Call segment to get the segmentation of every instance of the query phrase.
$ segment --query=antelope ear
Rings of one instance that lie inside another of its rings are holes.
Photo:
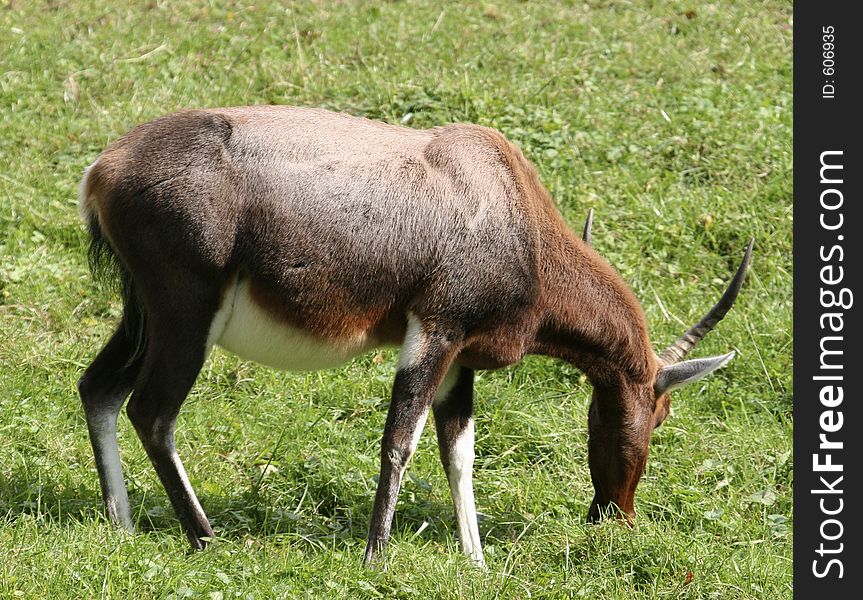
[[[658,373],[654,385],[654,391],[657,398],[664,393],[700,379],[726,364],[736,355],[733,351],[727,354],[720,356],[688,360],[662,367]]]

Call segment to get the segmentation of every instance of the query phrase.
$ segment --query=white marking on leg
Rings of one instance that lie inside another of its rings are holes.
[[[205,356],[209,356],[213,347],[220,339],[224,333],[233,313],[239,287],[235,281],[225,290],[222,304],[213,317],[210,327],[205,347]]]
[[[474,447],[475,435],[474,420],[470,419],[466,427],[450,447],[448,457],[448,477],[457,519],[459,540],[463,552],[475,562],[482,565],[484,561],[478,527],[473,489],[472,474],[474,459]]]
[[[437,390],[434,399],[433,404],[435,406],[444,401],[449,393],[457,383],[460,371],[460,366],[453,363]]]
[[[428,416],[428,411],[425,411],[420,417],[413,432],[409,449],[410,455],[407,460],[409,460],[415,452],[424,429]]]
[[[191,485],[186,472],[177,452],[174,450],[171,454],[171,461],[175,467],[179,476],[180,480],[190,504],[192,505],[193,509],[199,516],[201,521],[209,522],[203,509]]]
[[[420,321],[414,314],[407,313],[407,328],[404,341],[400,352],[397,369],[403,369],[416,364],[421,361],[427,350],[427,340]],[[411,433],[411,438],[407,452],[407,456],[403,457],[402,464],[406,466],[415,452],[428,417],[428,407],[419,418],[414,429]],[[401,478],[404,469],[398,474]]]
[[[403,456],[399,456],[400,452],[394,448],[391,452],[390,459],[394,464],[399,465],[398,477],[400,483],[406,468],[417,448],[428,417],[428,410],[420,416],[420,417],[414,429],[411,433],[411,438]]]
[[[427,344],[420,320],[414,314],[408,313],[407,318],[407,328],[404,341],[400,352],[397,369],[402,369],[412,365],[419,361],[422,356],[425,352]]]
[[[133,529],[132,516],[120,458],[116,432],[117,415],[107,410],[105,414],[88,417],[94,450],[97,455],[98,464],[102,465],[106,489],[104,490],[106,507],[109,519],[130,531]]]
[[[177,474],[186,497],[193,510],[198,516],[200,521],[209,523],[205,513],[192,487],[185,469],[176,449],[176,442],[174,433],[176,420],[173,418],[169,419],[157,418],[152,427],[148,443],[155,449],[168,451],[169,459]]]

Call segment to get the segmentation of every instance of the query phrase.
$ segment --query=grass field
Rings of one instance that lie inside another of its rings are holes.
[[[789,2],[497,2],[441,5],[430,2],[196,2],[153,0],[110,10],[101,2],[0,0],[0,597],[235,598],[790,598],[792,536],[791,263],[791,10]],[[740,355],[726,370],[674,394],[672,416],[653,436],[650,462],[636,498],[638,527],[585,523],[592,492],[586,458],[587,380],[572,367],[535,356],[512,368],[480,374],[477,384],[477,499],[489,570],[477,571],[458,552],[453,514],[432,431],[426,430],[400,496],[386,570],[361,567],[396,351],[364,356],[336,371],[297,374],[274,372],[217,350],[206,365],[180,417],[178,448],[220,540],[205,552],[191,553],[158,480],[125,416],[121,418],[120,444],[140,534],[126,535],[104,522],[96,471],[74,383],[108,336],[121,311],[118,299],[94,286],[86,267],[86,236],[77,216],[77,187],[83,170],[107,144],[135,124],[178,108],[257,103],[315,105],[422,128],[459,120],[497,127],[525,151],[573,228],[580,228],[587,208],[597,209],[593,244],[623,275],[643,303],[658,350],[671,341],[716,301],[751,236],[757,238],[753,268],[735,309],[697,351],[699,357],[737,349]]]

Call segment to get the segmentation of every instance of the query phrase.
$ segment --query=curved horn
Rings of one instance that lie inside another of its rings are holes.
[[[589,210],[583,231],[583,240],[588,246],[592,246],[592,237],[591,232],[594,212],[592,208]]]
[[[733,305],[741,287],[750,264],[754,241],[753,237],[749,243],[740,266],[720,300],[700,321],[661,353],[659,357],[666,365],[676,364],[682,360],[727,313]]]

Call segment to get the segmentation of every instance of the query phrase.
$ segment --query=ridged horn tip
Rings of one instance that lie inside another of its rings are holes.
[[[694,326],[659,355],[660,360],[667,365],[678,363],[706,336],[727,313],[733,305],[741,288],[750,265],[755,240],[753,236],[749,242],[740,265],[724,293],[715,306]]]
[[[594,212],[593,208],[589,209],[583,231],[583,240],[587,245],[592,246],[592,227]]]

